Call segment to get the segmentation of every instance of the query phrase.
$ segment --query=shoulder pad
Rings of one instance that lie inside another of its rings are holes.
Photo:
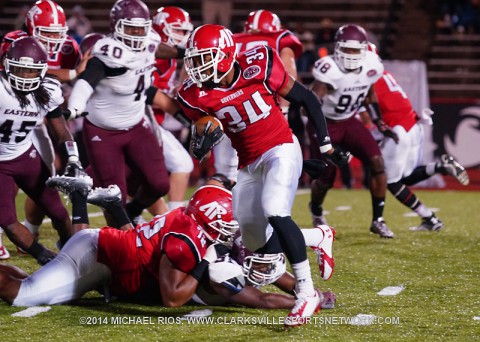
[[[364,67],[366,71],[366,75],[370,78],[371,78],[375,81],[382,77],[384,69],[384,67],[379,56],[375,53],[370,51],[367,51],[364,63]]]
[[[228,256],[223,257],[225,258],[220,258],[215,261],[209,265],[209,276],[211,281],[215,283],[222,284],[228,287],[232,290],[239,292],[245,287],[245,280],[243,274],[242,267],[236,262]]]
[[[313,69],[312,68],[312,73],[315,79],[320,82],[331,85],[334,89],[338,89],[337,81],[341,79],[344,75],[334,60],[331,56],[326,56],[317,61],[316,62]]]

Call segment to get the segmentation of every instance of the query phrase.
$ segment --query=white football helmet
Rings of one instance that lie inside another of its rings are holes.
[[[243,273],[245,278],[251,283],[258,286],[263,286],[271,284],[281,277],[286,271],[286,265],[285,256],[283,253],[273,254],[263,254],[253,253],[253,254],[245,257],[243,264]]]

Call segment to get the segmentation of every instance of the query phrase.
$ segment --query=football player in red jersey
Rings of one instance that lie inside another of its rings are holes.
[[[47,184],[68,194],[72,202],[72,215],[77,218],[75,224],[78,229],[84,228],[72,237],[59,254],[49,265],[41,268],[30,276],[17,268],[7,265],[0,265],[0,298],[15,306],[28,306],[65,303],[81,297],[85,292],[101,288],[109,283],[107,290],[113,295],[125,298],[145,294],[152,296],[160,294],[163,304],[170,307],[182,305],[190,299],[196,288],[199,280],[208,268],[209,263],[218,258],[217,250],[222,243],[231,240],[239,225],[233,220],[231,191],[215,186],[205,186],[198,189],[192,196],[187,207],[179,208],[164,215],[154,217],[151,221],[133,228],[121,204],[121,193],[117,186],[92,190],[87,178],[59,177],[51,177]],[[88,229],[87,200],[91,203],[99,205],[110,211],[123,230],[107,227],[100,229]]]
[[[383,120],[399,136],[399,143],[395,144],[391,139],[386,139],[380,144],[385,165],[388,190],[403,204],[419,215],[422,220],[421,225],[411,228],[412,231],[437,231],[443,227],[443,223],[429,208],[424,205],[408,187],[426,179],[437,173],[452,175],[463,185],[467,185],[469,181],[468,175],[464,168],[450,155],[442,155],[440,161],[428,163],[427,165],[419,165],[422,153],[423,134],[423,124],[431,125],[432,121],[430,117],[433,113],[427,108],[419,115],[413,110],[411,103],[404,91],[390,72],[385,71],[380,79],[375,83],[374,88]]]
[[[372,107],[376,105],[373,85],[383,74],[383,65],[376,54],[367,50],[368,39],[365,31],[362,27],[352,24],[348,24],[339,28],[335,36],[335,50],[334,55],[324,57],[317,61],[312,72],[315,79],[312,85],[312,89],[322,101],[322,109],[325,114],[329,131],[332,137],[332,143],[350,152],[365,164],[370,166],[372,179],[370,189],[372,204],[372,220],[370,231],[379,235],[384,238],[393,238],[394,234],[386,224],[383,218],[386,190],[386,179],[384,167],[384,163],[380,149],[368,130],[355,116],[359,109],[367,99],[371,99],[370,103]],[[336,170],[334,166],[330,165],[323,174],[312,182],[311,200],[310,207],[314,225],[326,223],[323,213],[322,205],[329,189],[333,186]],[[397,142],[399,137],[378,117],[375,121],[382,133]],[[318,154],[315,147],[311,156]]]
[[[297,281],[297,300],[285,322],[288,327],[302,324],[305,318],[313,315],[319,308],[320,298],[313,285],[305,248],[305,241],[298,227],[291,217],[291,210],[302,168],[302,154],[298,143],[281,111],[276,99],[277,95],[304,106],[317,131],[321,151],[339,164],[345,163],[347,158],[344,154],[332,148],[319,102],[315,95],[289,76],[279,56],[270,46],[259,46],[242,53],[237,58],[235,41],[230,31],[220,25],[204,25],[193,31],[188,40],[184,61],[189,76],[178,93],[178,99],[186,115],[194,121],[205,115],[212,115],[220,120],[239,157],[239,170],[237,182],[233,189],[234,214],[239,223],[245,244],[250,250],[265,253],[276,253],[284,251],[291,265]],[[192,151],[195,158],[202,159],[222,137],[222,131],[216,129],[200,137],[193,128],[192,133]]]
[[[166,119],[177,127],[183,128],[184,126],[171,117],[174,113],[165,113],[161,108],[153,108],[153,112],[158,123],[161,134],[166,167],[169,172],[170,189],[168,195],[168,209],[165,206],[163,199],[162,199],[149,209],[152,214],[156,214],[175,209],[183,205],[185,195],[191,173],[193,169],[193,161],[184,147],[176,137],[167,129],[162,126]],[[175,47],[185,48],[186,41],[193,28],[189,14],[184,10],[178,7],[172,6],[166,6],[158,9],[156,14],[152,17],[152,27],[160,36],[162,43]],[[161,59],[157,58],[155,64],[155,70],[153,74],[153,85],[166,94],[173,96],[176,92],[177,59]]]

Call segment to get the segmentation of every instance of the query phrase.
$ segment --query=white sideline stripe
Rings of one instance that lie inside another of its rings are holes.
[[[340,211],[348,211],[352,210],[352,207],[350,206],[339,206],[335,207],[335,210]]]
[[[480,321],[480,316],[474,316],[473,319],[476,320]]]
[[[372,325],[374,321],[375,317],[375,315],[367,314],[359,314],[351,318],[350,323],[350,325],[361,326]]]
[[[96,217],[103,216],[103,212],[95,212],[94,213],[90,213],[89,212],[88,217]],[[43,223],[51,223],[51,220],[49,218],[45,218],[43,221]]]
[[[188,313],[181,317],[181,320],[187,320],[188,318],[197,317],[207,317],[213,314],[213,311],[209,309],[205,309],[201,310],[195,310]]]
[[[32,306],[34,307],[30,307],[27,309],[13,314],[10,316],[19,317],[33,317],[41,313],[49,311],[52,308],[49,306]]]
[[[402,285],[400,286],[390,286],[383,289],[377,293],[378,295],[385,296],[392,296],[397,295],[405,289],[406,288]]]

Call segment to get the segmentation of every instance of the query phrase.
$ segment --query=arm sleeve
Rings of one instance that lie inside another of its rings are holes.
[[[325,118],[321,109],[321,105],[318,99],[313,92],[304,87],[303,85],[296,81],[290,91],[284,98],[290,102],[294,102],[305,108],[308,117],[311,122],[314,123],[316,133],[321,153],[325,153],[332,148],[331,143],[326,124]]]
[[[86,104],[91,95],[93,94],[94,90],[90,84],[86,80],[82,79],[78,79],[75,83],[69,98],[68,108],[74,108],[77,112],[81,112],[85,111]]]

